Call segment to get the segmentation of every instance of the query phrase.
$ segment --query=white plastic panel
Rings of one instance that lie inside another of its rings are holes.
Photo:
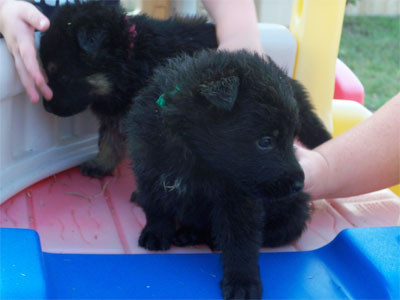
[[[297,42],[295,38],[291,32],[283,25],[275,24],[260,23],[259,28],[262,46],[265,53],[271,57],[275,62],[276,64],[285,70],[288,76],[293,77],[293,74],[297,50]]]
[[[44,178],[71,167],[78,165],[97,153],[97,121],[89,111],[69,118],[59,118],[44,111],[42,104],[32,105],[24,92],[15,69],[13,59],[3,39],[0,39],[0,204],[4,201],[26,187]],[[272,24],[260,24],[260,31],[263,47],[268,55],[291,76],[293,72],[297,46],[295,38],[284,26]]]
[[[97,151],[97,121],[89,111],[69,118],[59,118],[44,111],[41,103],[33,105],[25,94],[15,69],[13,59],[3,39],[0,39],[0,204],[22,189],[40,180],[53,174],[79,164],[93,156]]]

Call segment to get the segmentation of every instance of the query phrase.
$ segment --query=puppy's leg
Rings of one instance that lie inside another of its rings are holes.
[[[321,120],[314,111],[313,107],[304,88],[296,81],[292,79],[292,86],[295,98],[298,104],[299,109],[300,121],[300,126],[298,134],[298,138],[303,144],[312,149],[318,146],[331,138],[331,134],[327,130]]]
[[[98,154],[93,158],[80,166],[80,170],[83,175],[91,177],[100,178],[111,175],[123,158],[125,153],[125,136],[120,132],[118,120],[112,120],[101,121],[98,144],[99,150]]]
[[[285,199],[275,200],[272,203],[265,200],[264,204],[265,214],[265,221],[263,236],[263,246],[270,247],[275,247],[284,245],[296,240],[299,238],[306,227],[306,223],[310,216],[310,211],[309,196],[304,193],[299,193]]]
[[[139,246],[140,246],[149,250],[168,250],[170,247],[176,232],[176,228],[175,221],[173,217],[163,212],[162,209],[154,199],[145,198],[152,193],[146,193],[142,188],[139,192],[134,191],[131,197],[135,199],[134,201],[142,207],[146,216],[146,224],[141,233],[139,240]]]
[[[192,202],[189,209],[186,205],[184,214],[180,214],[179,222],[179,226],[174,239],[173,243],[177,246],[183,247],[186,246],[193,246],[197,245],[206,244],[213,250],[216,250],[214,241],[213,241],[211,233],[211,229],[209,219],[207,216],[209,215],[209,207],[207,206],[203,207],[199,204]],[[201,199],[200,201],[202,202],[205,200]]]
[[[147,222],[141,233],[139,240],[139,246],[143,247],[149,250],[168,250],[170,247],[176,230],[174,220],[167,216],[159,213],[149,212],[145,210]]]
[[[224,274],[221,283],[222,292],[224,299],[261,299],[262,293],[262,285],[259,272],[258,260],[258,256],[262,241],[262,204],[257,205],[256,202],[245,198],[231,199],[234,197],[230,197],[229,202],[227,201],[224,206],[214,212],[213,221],[213,232],[217,245],[222,251],[221,256],[223,263],[223,268]]]

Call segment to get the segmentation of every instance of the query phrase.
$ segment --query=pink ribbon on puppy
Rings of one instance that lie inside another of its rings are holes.
[[[130,50],[134,48],[134,44],[133,40],[137,35],[136,29],[136,25],[134,24],[133,24],[129,26],[128,32],[129,44],[129,48],[127,50],[128,54],[128,58],[130,58]],[[127,16],[126,15],[125,19],[128,23],[129,25],[129,17]]]
[[[131,41],[130,42],[129,47],[130,49],[134,48],[134,44],[133,40],[137,35],[136,28],[135,24],[132,24],[129,28],[129,37]]]

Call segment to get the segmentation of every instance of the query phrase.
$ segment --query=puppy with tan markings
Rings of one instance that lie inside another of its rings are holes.
[[[173,18],[164,21],[153,19],[143,15],[128,17],[120,6],[106,6],[95,1],[82,3],[68,4],[59,8],[52,19],[50,29],[42,35],[39,52],[42,63],[49,80],[48,85],[54,92],[53,100],[43,102],[45,108],[48,112],[61,116],[71,116],[90,108],[99,120],[99,154],[81,166],[82,174],[93,177],[103,177],[111,174],[124,155],[124,135],[121,131],[121,120],[128,111],[137,92],[145,85],[155,66],[161,64],[167,59],[182,53],[191,54],[195,51],[204,48],[217,48],[217,43],[214,25],[206,23],[204,18]]]

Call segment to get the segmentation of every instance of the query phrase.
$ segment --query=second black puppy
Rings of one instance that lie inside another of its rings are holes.
[[[111,174],[124,155],[124,136],[121,132],[121,120],[128,110],[137,91],[145,85],[154,68],[166,59],[182,53],[190,53],[203,48],[216,48],[217,44],[214,25],[206,23],[206,19],[198,18],[173,18],[163,21],[150,18],[144,15],[128,17],[120,7],[104,6],[96,1],[80,3],[77,0],[75,4],[67,4],[59,8],[52,19],[50,29],[41,37],[40,56],[49,80],[48,84],[53,91],[53,100],[43,102],[46,110],[59,116],[70,116],[90,108],[100,121],[99,138],[99,155],[80,166],[84,176],[101,177]]]
[[[191,58],[187,56],[172,60],[164,67],[157,70],[149,86],[140,92],[126,120],[128,143],[139,190],[132,195],[132,199],[144,209],[148,221],[139,238],[140,246],[153,250],[166,250],[173,243],[180,246],[205,243],[222,251],[224,276],[221,284],[224,298],[261,298],[262,286],[259,274],[258,253],[261,246],[279,246],[297,239],[305,227],[310,214],[308,195],[302,193],[304,174],[294,155],[293,142],[296,135],[306,145],[312,148],[329,139],[330,135],[314,112],[305,92],[299,83],[289,78],[272,62],[268,64],[261,57],[245,52],[234,53],[203,51]]]

